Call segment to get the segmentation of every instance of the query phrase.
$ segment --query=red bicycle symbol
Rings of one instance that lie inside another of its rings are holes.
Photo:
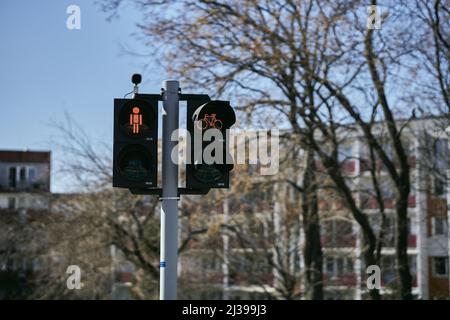
[[[209,114],[211,115],[205,114],[203,119],[199,120],[197,123],[197,125],[199,128],[204,130],[210,128],[215,128],[220,130],[222,128],[223,124],[221,120],[216,118],[216,114]]]

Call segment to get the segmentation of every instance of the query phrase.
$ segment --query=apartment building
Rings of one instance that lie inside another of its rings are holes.
[[[28,151],[0,150],[0,299],[24,299],[40,297],[46,294],[46,288],[47,282],[53,285],[59,278],[64,288],[67,267],[77,261],[75,256],[67,255],[67,252],[58,252],[59,248],[49,246],[54,240],[58,241],[58,234],[61,230],[55,224],[65,219],[72,205],[76,206],[78,202],[83,203],[82,195],[74,193],[51,193],[50,185],[51,161],[51,153],[46,151]],[[110,248],[106,247],[96,256],[111,262],[111,276],[106,285],[111,291],[111,299],[131,299],[129,290],[134,272],[133,265],[127,261],[114,245]],[[72,298],[76,292],[65,293],[50,298]],[[82,291],[78,298],[89,296],[89,292]]]
[[[50,152],[32,151],[0,151],[0,208],[13,210],[22,209],[34,209],[36,210],[48,208],[48,195],[50,191]]]
[[[449,218],[447,203],[450,199],[446,184],[449,160],[448,134],[443,129],[438,119],[416,119],[410,123],[406,131],[404,144],[407,148],[408,160],[411,170],[411,190],[408,201],[408,254],[411,273],[413,277],[413,294],[417,299],[449,299]],[[324,265],[324,272],[326,284],[326,297],[333,298],[362,299],[367,295],[366,284],[362,282],[366,275],[366,269],[361,258],[362,236],[358,225],[354,223],[339,200],[322,200],[320,204],[322,211],[332,211],[333,215],[324,221],[322,231],[322,244],[325,252]],[[380,211],[379,204],[375,197],[368,165],[369,153],[364,141],[359,135],[349,136],[339,152],[343,168],[353,182],[354,189],[358,194],[360,207],[364,210],[376,232],[380,229]],[[395,268],[395,233],[394,189],[387,172],[380,166],[377,173],[381,182],[381,190],[386,216],[386,235],[383,242],[381,265],[381,293],[388,296],[395,288],[396,273]],[[392,148],[387,144],[384,149],[392,156]]]
[[[40,269],[42,263],[31,256],[29,250],[39,250],[39,246],[43,243],[43,239],[39,235],[28,231],[28,222],[45,217],[50,209],[50,160],[51,156],[50,152],[34,151],[10,151],[0,150],[0,157],[0,285],[0,297],[24,297],[30,289],[29,281],[33,272]]]
[[[411,190],[408,201],[408,254],[413,283],[413,295],[419,299],[448,299],[450,279],[449,272],[449,209],[450,193],[447,186],[450,159],[448,133],[443,130],[438,118],[412,120],[404,130],[405,141],[411,173]],[[278,278],[276,270],[268,268],[263,259],[246,261],[245,248],[236,244],[236,239],[228,233],[222,231],[222,236],[214,243],[203,244],[199,241],[195,242],[187,255],[181,257],[180,275],[188,279],[194,279],[195,290],[190,291],[194,298],[225,299],[238,299],[275,297],[280,294],[276,290]],[[323,251],[324,294],[326,299],[366,299],[368,294],[365,280],[367,276],[362,255],[362,236],[360,228],[346,208],[341,198],[335,194],[319,194],[319,208],[321,219],[321,240]],[[359,206],[369,218],[372,227],[378,232],[381,224],[379,203],[376,199],[369,169],[369,152],[362,135],[355,130],[345,135],[339,151],[339,159],[352,187]],[[211,213],[210,223],[225,222],[232,217],[249,214],[255,216],[271,216],[263,234],[277,227],[276,215],[283,216],[283,212],[277,212],[286,205],[273,196],[277,191],[292,195],[292,188],[285,184],[267,196],[267,192],[261,192],[256,185],[253,192],[260,193],[247,203],[248,193],[232,193],[229,200],[230,206],[204,209]],[[396,224],[394,196],[395,192],[388,174],[381,165],[377,164],[386,219],[381,262],[381,294],[388,298],[396,289],[395,248]],[[287,257],[292,261],[289,271],[293,276],[302,277],[303,261],[300,253],[304,245],[302,234],[297,238],[292,236],[296,231],[290,230],[289,248],[298,254]],[[223,249],[221,254],[212,254],[212,246]],[[380,124],[378,135],[385,135],[385,128]],[[283,230],[273,244],[283,241]],[[383,146],[389,155],[394,156],[390,146]],[[258,263],[256,275],[247,277]],[[238,257],[241,251],[241,261],[231,256]],[[193,293],[198,289],[199,295]]]

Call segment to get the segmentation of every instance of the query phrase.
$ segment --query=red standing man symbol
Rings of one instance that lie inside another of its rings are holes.
[[[142,125],[142,114],[141,116],[139,107],[133,107],[132,112],[132,114],[130,114],[130,126],[134,127],[133,128],[133,134],[138,134],[139,132],[140,125]]]

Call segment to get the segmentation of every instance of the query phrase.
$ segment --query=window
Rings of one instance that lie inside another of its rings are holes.
[[[434,149],[435,165],[437,169],[444,169],[447,167],[448,151],[448,143],[446,139],[437,139],[435,142]]]
[[[433,217],[433,235],[446,235],[447,233],[447,218],[445,217]]]
[[[249,300],[267,300],[267,295],[264,293],[255,292],[251,292],[250,294],[249,292]]]
[[[360,144],[359,153],[359,157],[363,159],[368,159],[370,154],[369,152],[369,148],[366,146],[365,141],[361,141]]]
[[[20,209],[26,208],[26,206],[27,202],[25,197],[19,197],[17,202],[19,210]]]
[[[19,177],[20,181],[22,182],[26,180],[26,169],[27,168],[24,167],[20,168]]]
[[[336,258],[337,271],[337,275],[341,275],[344,274],[344,259],[342,258]]]
[[[32,270],[34,270],[39,271],[37,270],[42,270],[42,262],[40,258],[34,258],[32,261]]]
[[[340,236],[345,235],[352,234],[352,225],[350,222],[341,220],[334,220],[335,222],[335,234],[340,235]]]
[[[395,265],[395,261],[393,256],[383,256],[381,259],[381,268],[382,272],[381,274],[383,283],[386,285],[392,285],[395,280],[396,276]]]
[[[352,151],[352,145],[340,145],[338,149],[338,161],[341,162],[347,160],[353,156]]]
[[[322,226],[323,235],[328,236],[326,237],[331,237],[333,234],[333,220],[325,220]]]
[[[395,244],[396,229],[395,226],[396,223],[395,218],[393,215],[386,215],[385,225],[384,232],[385,232],[384,237],[384,245],[388,247],[393,247]]]
[[[408,235],[412,235],[413,234],[412,229],[412,225],[411,218],[408,217],[407,220],[407,233]]]
[[[214,256],[213,256],[207,255],[209,256],[204,256],[201,260],[202,266],[201,266],[203,271],[205,272],[209,272],[220,271],[221,269],[221,264],[219,260]],[[240,267],[244,270],[248,270],[245,267],[245,259],[244,259],[239,262],[244,265]]]
[[[337,219],[330,220],[324,221],[324,225],[321,230],[326,239],[327,245],[336,246],[353,246],[348,242],[349,236],[351,236],[353,232],[352,227],[352,223],[348,221]]]
[[[384,199],[392,199],[394,196],[394,189],[389,182],[385,182],[381,184],[381,192]]]
[[[386,143],[382,143],[382,147],[387,157],[391,160],[393,159],[393,150],[392,146],[390,142],[384,142]]]
[[[346,273],[353,273],[354,271],[354,263],[352,259],[351,258],[347,258],[346,261]]]
[[[334,267],[334,259],[331,257],[327,257],[326,260],[326,271],[329,276],[335,276]]]
[[[353,272],[353,262],[351,258],[343,257],[327,257],[325,258],[326,264],[326,272],[329,277],[335,277],[345,275]]]
[[[16,201],[15,197],[9,197],[8,200],[8,209],[12,209],[12,210],[16,208]]]
[[[416,185],[415,183],[411,183],[411,186],[410,195],[415,195],[416,193]]]
[[[446,257],[434,257],[433,260],[433,272],[434,276],[442,277],[443,276],[448,276],[448,258]]]
[[[36,177],[36,173],[35,168],[29,168],[28,173],[28,178],[30,182],[35,182]]]
[[[402,139],[401,143],[407,156],[409,156],[413,155],[414,142],[407,139]]]
[[[337,274],[340,275],[345,275],[350,273],[353,272],[353,263],[351,259],[349,258],[342,257],[336,259],[337,263]]]
[[[437,196],[441,196],[446,195],[446,180],[444,177],[440,176],[436,176],[433,180],[433,193]]]
[[[448,155],[448,141],[445,139],[437,139],[434,143],[434,167],[436,171],[436,175],[433,180],[433,191],[435,195],[441,196],[446,193],[446,185],[445,170],[447,169]]]
[[[417,274],[417,257],[412,255],[409,255],[408,258],[410,269],[411,274],[414,276]]]
[[[9,170],[9,187],[14,188],[16,187],[16,181],[17,177],[16,176],[16,172],[17,172],[15,167],[10,167]]]

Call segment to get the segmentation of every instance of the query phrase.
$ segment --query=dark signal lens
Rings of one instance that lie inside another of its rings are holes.
[[[151,173],[151,169],[153,165],[152,160],[147,150],[143,147],[139,145],[126,145],[120,152],[118,158],[118,168],[121,176],[131,181],[138,182],[144,182],[149,179]]]
[[[198,164],[200,165],[195,165],[194,174],[197,180],[203,183],[214,183],[218,181],[222,178],[224,173],[220,170],[219,170],[217,166],[213,164],[207,165],[209,164]]]

